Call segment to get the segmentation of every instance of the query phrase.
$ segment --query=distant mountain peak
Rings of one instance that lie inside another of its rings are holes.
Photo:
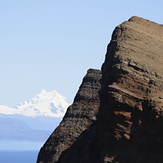
[[[0,113],[5,114],[17,114],[34,117],[41,116],[59,117],[63,117],[69,105],[65,97],[61,95],[56,91],[47,92],[45,89],[42,89],[41,93],[40,93],[32,98],[27,100],[22,103],[18,104],[16,107],[12,108],[6,106],[0,105]]]
[[[41,94],[43,93],[47,93],[48,92],[44,89],[42,89]]]
[[[45,95],[53,93],[51,92],[57,92],[55,90],[50,92],[49,92],[44,89],[42,89],[40,94],[37,95]]]

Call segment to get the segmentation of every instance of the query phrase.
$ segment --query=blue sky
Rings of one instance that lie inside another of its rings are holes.
[[[71,103],[81,83],[84,76],[89,68],[100,69],[105,57],[106,49],[111,37],[111,34],[116,26],[127,20],[132,16],[138,16],[163,24],[163,9],[162,11],[163,1],[159,0],[147,0],[127,1],[118,0],[114,1],[102,0],[50,0],[6,0],[0,2],[0,105],[14,106],[21,102],[30,98],[41,92],[42,89],[49,91],[55,90],[67,98]]]

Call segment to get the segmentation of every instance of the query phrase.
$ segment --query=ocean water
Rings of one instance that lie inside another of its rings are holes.
[[[43,144],[43,142],[34,142],[30,141],[6,140],[2,140],[1,138],[0,143],[0,163],[36,163],[37,158],[38,154],[39,151]]]
[[[36,163],[38,152],[39,151],[0,151],[0,162],[3,163]]]

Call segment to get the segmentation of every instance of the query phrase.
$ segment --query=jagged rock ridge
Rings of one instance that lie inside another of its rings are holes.
[[[132,163],[159,163],[163,162],[163,158],[162,154],[163,150],[163,71],[162,61],[163,57],[163,26],[145,19],[137,17],[133,17],[116,27],[113,33],[112,38],[108,46],[105,61],[102,67],[102,79],[98,78],[101,84],[100,94],[99,92],[100,102],[98,99],[95,106],[87,102],[88,98],[82,98],[90,92],[86,90],[82,96],[78,95],[77,101],[81,101],[80,102],[77,108],[74,103],[70,108],[72,116],[76,114],[78,109],[78,115],[85,115],[83,116],[78,116],[67,123],[65,120],[70,118],[68,111],[60,125],[54,132],[41,150],[38,159],[37,163],[77,163]],[[65,131],[60,131],[59,129],[64,121],[66,122],[64,125],[74,126],[75,130],[79,129],[81,133],[75,131],[67,137],[63,132],[67,133],[69,129]],[[62,142],[66,141],[71,143],[61,151],[57,153],[61,148],[56,148],[58,141]],[[85,118],[89,121],[83,130],[80,130]],[[89,96],[89,101],[95,101],[93,97]],[[57,134],[60,136],[56,139],[52,136]],[[48,154],[47,150],[52,150],[51,154]],[[98,94],[98,88],[93,93]],[[94,118],[90,118],[90,113]],[[89,107],[92,108],[90,112]]]

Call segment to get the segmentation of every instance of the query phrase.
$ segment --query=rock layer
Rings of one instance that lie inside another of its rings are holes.
[[[99,98],[98,91],[100,90],[101,86],[100,82],[101,76],[102,75],[100,70],[89,69],[86,75],[83,79],[83,81],[77,93],[73,103],[68,109],[61,123],[51,135],[40,151],[38,158],[38,163],[53,163],[57,162],[63,151],[64,151],[71,147],[71,146],[81,134],[82,133],[89,128],[90,125],[95,121],[96,121],[96,114],[98,113],[99,107]]]
[[[162,115],[163,107],[163,102],[162,98],[163,90],[163,67],[161,62],[163,58],[163,26],[153,22],[137,17],[132,17],[128,21],[123,23],[114,30],[112,39],[108,47],[105,61],[102,67],[103,78],[102,79],[102,87],[100,95],[100,102],[101,104],[98,116],[98,129],[99,137],[98,135],[99,151],[99,157],[97,162],[138,163],[142,163],[163,162],[163,158],[160,153],[163,151],[163,119]]]
[[[69,109],[60,125],[54,132],[41,150],[38,159],[38,163],[110,163],[163,163],[163,158],[162,154],[163,150],[163,67],[162,63],[163,55],[163,26],[145,19],[137,17],[132,17],[127,21],[116,27],[113,33],[112,38],[108,46],[105,61],[102,67],[102,77],[96,72],[92,81],[92,84],[87,87],[81,87],[78,92],[73,105]],[[94,78],[96,82],[97,89],[94,89]],[[98,98],[98,92],[100,88],[99,96],[100,102]],[[101,90],[100,87],[99,80],[101,84]],[[81,93],[80,89],[84,89]]]

